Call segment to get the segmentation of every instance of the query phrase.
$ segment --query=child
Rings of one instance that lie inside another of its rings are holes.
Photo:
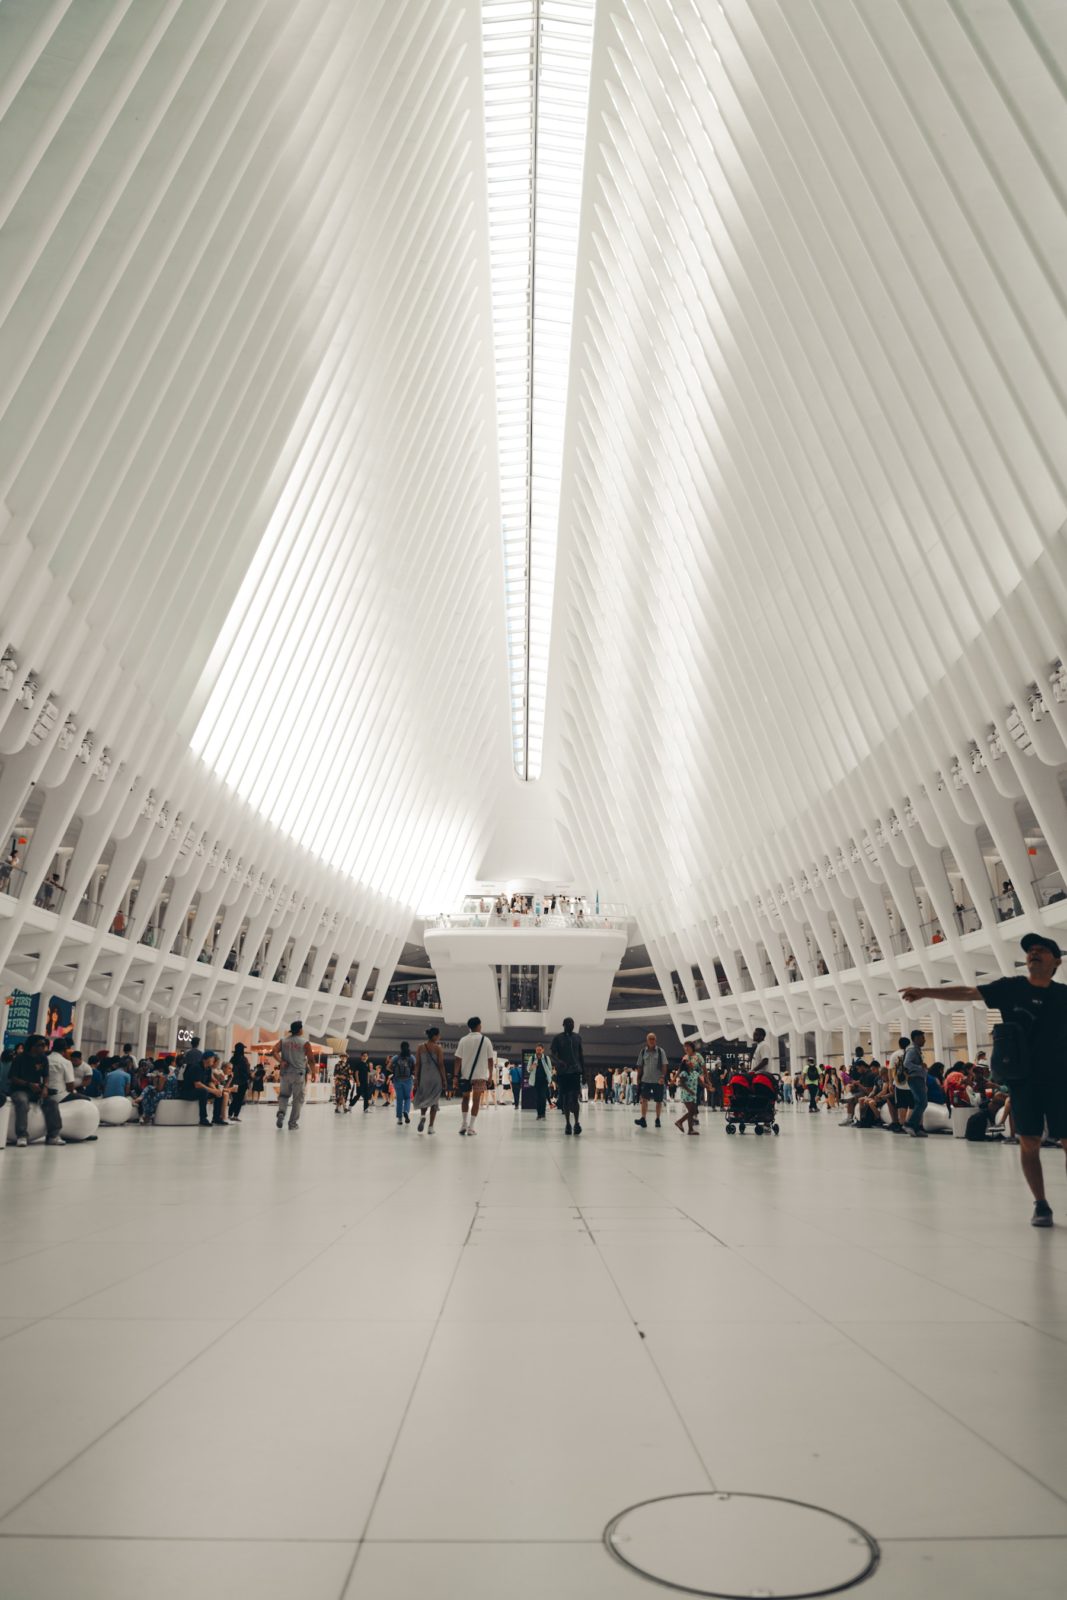
[[[164,1076],[161,1070],[155,1069],[148,1072],[146,1081],[140,1092],[139,1099],[139,1119],[141,1125],[153,1125],[158,1104],[164,1093]]]
[[[676,1120],[675,1124],[680,1130],[685,1123],[687,1135],[699,1136],[699,1130],[696,1125],[698,1090],[702,1077],[694,1056],[687,1056],[680,1068],[677,1075],[679,1093],[684,1107],[683,1116]]]

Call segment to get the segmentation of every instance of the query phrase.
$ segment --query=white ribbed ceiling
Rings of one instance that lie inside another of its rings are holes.
[[[9,980],[231,1021],[288,1006],[261,972],[301,970],[325,1026],[368,1028],[376,1005],[370,973],[390,966],[416,907],[454,902],[511,814],[516,779],[537,777],[581,884],[634,909],[678,1024],[715,1031],[844,1027],[897,1016],[897,982],[1004,968],[1012,958],[995,891],[1010,877],[1025,916],[1057,927],[1067,842],[1065,191],[1067,24],[1055,0],[255,0],[4,0],[0,12],[0,531],[6,583],[0,699],[0,828],[24,833],[28,890],[0,921],[0,957]],[[61,856],[67,917],[41,929],[33,887]],[[106,930],[123,906],[134,935],[117,951]]]

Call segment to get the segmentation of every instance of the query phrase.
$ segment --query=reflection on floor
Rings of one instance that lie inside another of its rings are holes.
[[[909,1596],[1058,1597],[1067,1558],[1067,1192],[1060,1156],[1046,1153],[1061,1228],[1033,1231],[1014,1151],[943,1139],[897,1140],[790,1111],[780,1140],[730,1139],[710,1116],[700,1139],[636,1128],[624,1107],[590,1107],[580,1141],[502,1106],[483,1113],[476,1142],[457,1138],[458,1113],[446,1107],[433,1140],[397,1125],[388,1109],[341,1117],[310,1108],[298,1133],[278,1133],[266,1105],[229,1130],[114,1128],[91,1145],[0,1154],[0,1410],[12,1448],[0,1455],[0,1593],[15,1600],[167,1600],[178,1597],[327,1600],[641,1597],[657,1590],[613,1562],[599,1540],[609,1518],[642,1498],[714,1487],[799,1497],[856,1519],[882,1543],[883,1565],[860,1592],[874,1600]]]

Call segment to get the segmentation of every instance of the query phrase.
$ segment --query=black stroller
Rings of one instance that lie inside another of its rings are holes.
[[[752,1126],[758,1137],[769,1131],[777,1136],[780,1131],[776,1116],[779,1091],[779,1082],[775,1075],[762,1069],[753,1074],[738,1068],[729,1080],[729,1102],[726,1109],[725,1127],[728,1135],[744,1134],[748,1126]]]

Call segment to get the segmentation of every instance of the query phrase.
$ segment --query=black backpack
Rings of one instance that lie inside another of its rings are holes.
[[[972,1142],[984,1142],[990,1125],[990,1113],[984,1108],[975,1111],[968,1119],[965,1126],[965,1139]]]

